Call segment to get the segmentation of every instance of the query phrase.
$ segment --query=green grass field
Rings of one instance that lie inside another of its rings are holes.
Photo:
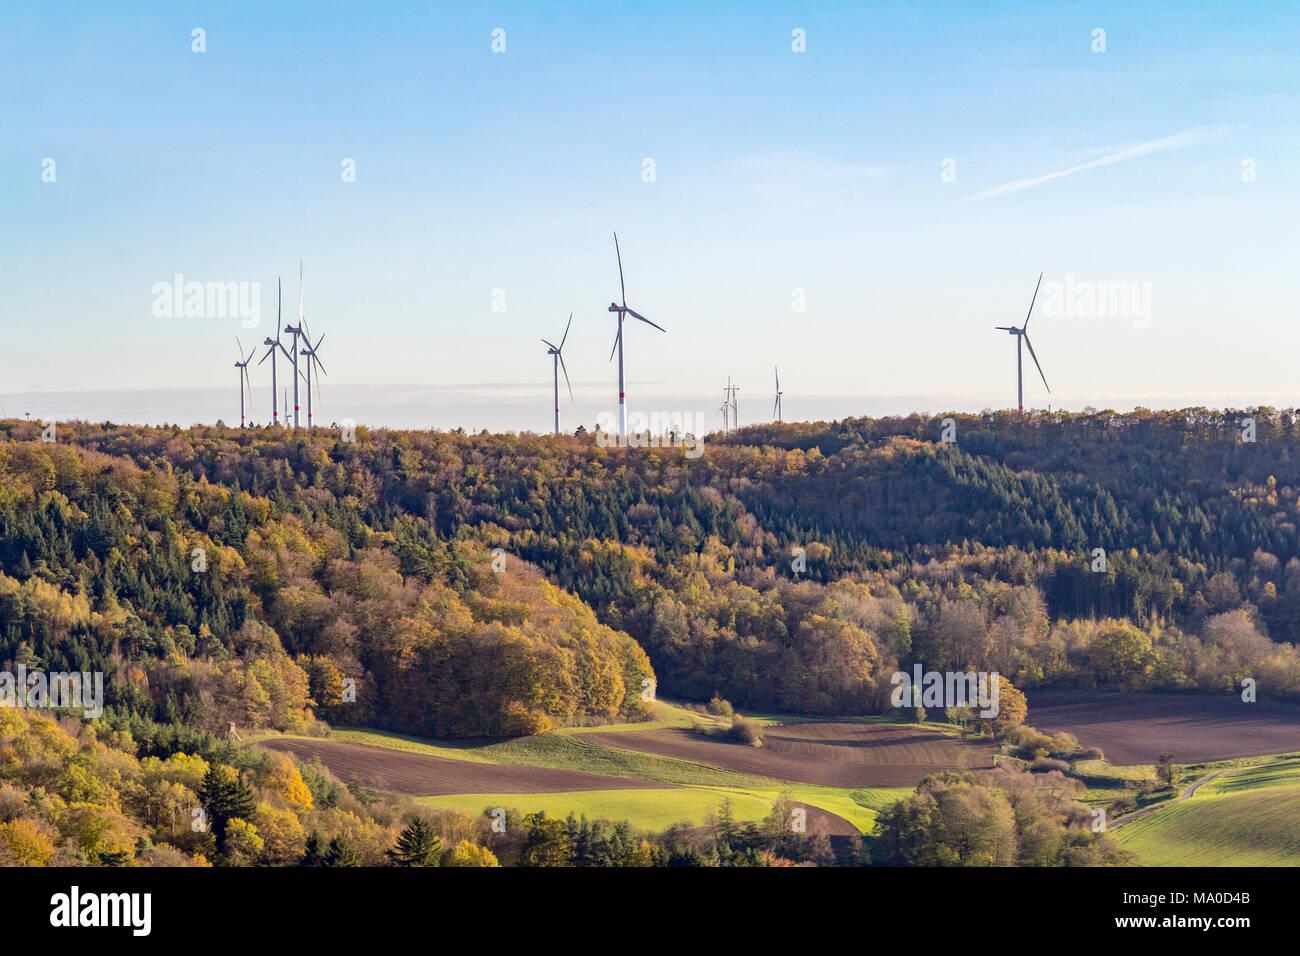
[[[635,723],[619,723],[559,728],[554,733],[562,734],[649,730],[676,727],[689,729],[697,723],[712,724],[722,730],[730,725],[731,719],[694,710],[683,704],[660,698],[654,702],[654,720]],[[738,714],[764,728],[822,721],[827,718],[812,716],[742,711]],[[852,718],[838,717],[833,719],[839,722],[862,723],[900,723],[899,714],[890,713],[882,715],[870,715]],[[951,726],[940,722],[935,724],[927,724],[927,729],[946,732]]]
[[[1276,786],[1300,786],[1300,757],[1292,756],[1273,763],[1225,774],[1204,784],[1198,791],[1198,795],[1223,795]]]
[[[1075,761],[1072,771],[1078,775],[1085,777],[1110,778],[1135,783],[1155,778],[1155,766],[1150,764],[1136,765],[1113,765],[1103,760],[1093,759]]]
[[[1141,866],[1252,866],[1297,865],[1300,861],[1300,787],[1279,787],[1215,797],[1196,797],[1175,804],[1128,824],[1116,831],[1115,840],[1135,853]]]
[[[688,787],[658,790],[614,790],[535,794],[465,794],[416,798],[416,802],[424,806],[459,809],[476,815],[489,807],[515,808],[522,813],[541,811],[552,817],[565,817],[571,812],[593,818],[630,821],[635,828],[659,831],[679,821],[702,826],[725,800],[730,800],[735,818],[740,821],[757,821],[767,816],[776,800],[783,796],[842,816],[865,834],[871,832],[877,811],[911,793],[906,787],[852,791],[825,787],[791,785],[748,789],[728,787]]]
[[[1292,756],[1227,770],[1222,775],[1202,785],[1191,799],[1176,802],[1114,830],[1114,840],[1137,855],[1138,863],[1147,866],[1271,866],[1300,864],[1300,757]]]
[[[765,796],[773,800],[782,795],[835,814],[850,822],[862,833],[869,834],[873,829],[877,812],[913,793],[912,788],[879,788],[854,790],[798,784],[787,784],[775,788],[747,791],[757,796]]]
[[[669,701],[659,699],[654,702],[654,720],[631,723],[598,724],[590,726],[579,726],[560,728],[553,732],[559,734],[608,732],[613,731],[636,731],[660,729],[673,727],[690,728],[696,721],[717,722],[724,726],[730,722],[707,714],[701,714]]]
[[[1099,759],[1075,760],[1070,772],[1083,781],[1087,788],[1080,801],[1093,806],[1107,806],[1124,797],[1136,797],[1136,787],[1146,781],[1156,779],[1155,765],[1114,765]]]

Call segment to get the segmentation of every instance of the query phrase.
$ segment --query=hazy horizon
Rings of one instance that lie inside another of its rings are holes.
[[[475,386],[433,386],[416,383],[393,385],[356,384],[333,387],[325,406],[313,405],[314,421],[319,427],[350,420],[360,425],[399,429],[425,429],[548,433],[552,431],[551,385],[538,383],[485,383]],[[227,388],[68,390],[0,393],[0,418],[22,418],[29,412],[33,421],[110,421],[120,425],[214,425],[219,420],[232,427],[240,422],[234,384]],[[1008,407],[953,395],[923,403],[920,396],[793,395],[787,388],[783,397],[783,421],[809,422],[953,412],[975,414]],[[1027,409],[1078,412],[1091,408],[1125,413],[1136,409],[1167,410],[1202,407],[1220,411],[1241,410],[1266,406],[1286,410],[1297,406],[1283,396],[1146,396],[1130,396],[1123,403],[1027,403]],[[721,395],[677,395],[649,385],[641,389],[645,402],[629,404],[630,414],[690,416],[691,422],[703,422],[706,434],[722,430]],[[590,430],[607,407],[598,396],[599,386],[575,383],[576,402],[561,401],[561,432],[571,434],[580,424]],[[773,394],[751,395],[743,386],[739,393],[740,427],[771,422]],[[251,426],[270,422],[268,387],[254,393],[255,400],[246,417]],[[299,420],[306,427],[305,394]]]

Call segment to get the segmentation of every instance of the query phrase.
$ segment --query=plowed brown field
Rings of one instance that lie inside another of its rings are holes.
[[[420,796],[471,793],[546,793],[591,790],[644,788],[668,788],[674,785],[579,771],[465,761],[339,741],[283,738],[265,741],[262,746],[291,753],[302,759],[318,758],[325,767],[342,780],[358,779],[368,786]]]
[[[763,732],[763,745],[758,748],[699,735],[683,729],[599,733],[598,741],[609,746],[687,760],[731,770],[790,781],[837,787],[876,787],[915,786],[925,775],[943,770],[992,767],[993,746],[917,729],[883,724],[807,723],[771,728]]]
[[[1045,732],[1065,731],[1075,736],[1084,747],[1099,746],[1111,764],[1151,764],[1166,752],[1179,764],[1300,751],[1300,706],[1269,702],[1243,703],[1239,696],[1210,697],[1138,694],[1127,695],[1078,692],[1030,692],[1027,723]]]

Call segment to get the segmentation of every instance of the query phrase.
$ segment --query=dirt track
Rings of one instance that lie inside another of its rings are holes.
[[[790,781],[837,787],[874,787],[915,786],[926,775],[946,769],[991,768],[994,747],[911,728],[881,724],[807,723],[769,729],[763,733],[763,745],[757,748],[699,735],[680,728],[633,732],[603,732],[591,737],[606,745],[702,763],[731,770]]]
[[[1030,692],[1027,723],[1045,732],[1067,731],[1083,745],[1100,747],[1111,764],[1154,763],[1162,753],[1170,753],[1178,764],[1300,751],[1300,707],[1273,702],[1243,703],[1238,696],[1125,695],[1071,692]]]
[[[284,738],[265,741],[262,746],[291,753],[302,759],[319,758],[322,764],[343,781],[357,778],[370,787],[421,796],[469,793],[547,793],[592,790],[646,788],[669,788],[673,785],[579,771],[473,762],[338,741]]]
[[[1170,800],[1148,806],[1120,817],[1112,821],[1109,826],[1114,827],[1142,817],[1181,801],[1190,799],[1202,785],[1226,772],[1222,770],[1201,777],[1184,789],[1181,794]]]

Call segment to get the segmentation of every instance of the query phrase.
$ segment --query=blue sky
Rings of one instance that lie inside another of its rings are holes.
[[[1293,356],[1300,343],[1295,272],[1300,159],[1300,7],[1245,4],[730,4],[363,5],[139,4],[118,12],[92,3],[0,2],[0,262],[0,403],[54,416],[121,417],[113,392],[228,388],[234,416],[235,335],[249,347],[271,329],[277,275],[286,285],[286,315],[296,311],[298,260],[305,261],[305,309],[328,369],[322,415],[347,386],[427,387],[455,396],[429,412],[428,423],[544,429],[550,425],[550,363],[538,336],[557,337],[575,312],[566,358],[579,401],[562,412],[576,423],[614,406],[613,318],[604,310],[619,288],[610,230],[620,232],[630,304],[669,330],[628,330],[630,407],[714,412],[728,374],[742,384],[742,419],[770,411],[772,365],[780,363],[788,418],[1013,405],[1015,344],[990,327],[1022,320],[1035,283],[1138,283],[1151,297],[1144,317],[1036,315],[1029,329],[1054,393],[1026,377],[1026,404],[1072,408],[1297,402]],[[250,331],[235,317],[156,317],[152,288],[180,272],[188,281],[260,282],[263,325]],[[210,421],[224,405],[171,390],[142,417]],[[256,409],[269,403],[269,364],[254,372]],[[191,52],[193,28],[205,30],[206,53]],[[791,51],[793,29],[806,31],[806,53]],[[356,160],[356,182],[341,181],[343,160]],[[493,29],[505,29],[505,53],[491,51]],[[1106,52],[1093,52],[1093,29],[1105,29]],[[55,159],[55,182],[42,182],[43,159]],[[381,401],[355,413],[383,422]],[[1254,160],[1256,181],[1243,183],[1243,160]]]

